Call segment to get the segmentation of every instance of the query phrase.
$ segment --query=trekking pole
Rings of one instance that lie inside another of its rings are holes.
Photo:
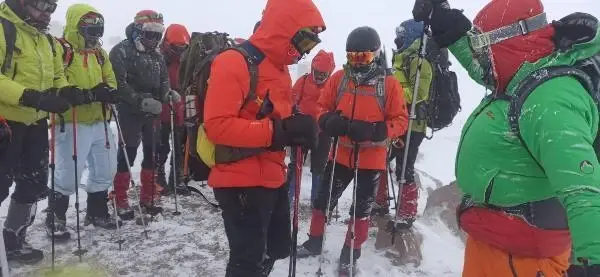
[[[297,251],[298,231],[299,203],[299,199],[301,187],[302,174],[303,162],[304,161],[303,156],[304,154],[301,146],[298,146],[296,152],[297,150],[296,161],[296,182],[294,190],[295,192],[293,218],[293,226],[292,239],[290,259],[289,270],[289,277],[295,277],[296,275]]]
[[[111,112],[115,120],[116,125],[119,138],[120,146],[124,155],[128,170],[128,171],[133,176],[131,167],[130,162],[126,148],[127,146],[123,135],[121,126],[117,111],[115,105],[111,103]],[[141,220],[144,227],[144,233],[146,238],[148,238],[148,232],[147,225],[145,221],[139,201],[138,200],[137,208],[141,215]],[[130,183],[134,190],[139,200],[140,196],[135,182],[133,178],[130,178]],[[116,198],[112,200],[116,203]]]
[[[411,106],[409,118],[409,122],[404,149],[402,169],[399,184],[399,191],[396,206],[397,207],[394,219],[391,223],[391,234],[392,232],[391,244],[394,245],[396,232],[398,231],[398,220],[402,195],[402,189],[406,182],[406,177],[405,177],[412,130],[413,123],[416,118],[416,114],[415,110],[416,106],[416,100],[420,84],[420,80],[422,64],[426,54],[426,48],[428,37],[429,24],[425,23],[423,29],[423,33],[419,47],[418,64],[415,79]],[[431,14],[430,12],[429,18],[431,18]]]
[[[388,155],[387,168],[389,178],[388,187],[388,205],[390,201],[393,201],[394,205],[394,210],[397,210],[397,206],[395,188],[392,171],[390,164],[391,162],[391,158],[393,154],[393,142],[390,146],[390,147]],[[389,198],[389,192],[390,192],[389,188],[391,188],[392,196],[393,197]]]
[[[116,225],[117,231],[118,240],[116,241],[119,245],[119,250],[122,250],[122,245],[124,241],[122,234],[118,216],[117,212],[117,208],[116,201],[112,201],[112,204],[114,212],[114,217]],[[109,152],[110,150],[110,143],[108,131],[108,122],[109,122],[107,118],[106,109],[107,109],[106,104],[102,104],[102,113],[104,126],[105,138],[105,147]],[[113,193],[115,190],[114,181],[113,183],[112,181],[112,185]],[[110,164],[110,159],[108,154],[107,157],[108,164]]]
[[[174,116],[175,118],[174,105],[172,95],[172,93],[169,93],[170,112],[171,134],[171,155],[172,165],[171,170],[173,177],[173,190],[175,206],[175,210],[172,214],[176,216],[182,214],[178,210],[177,184],[177,165],[176,160],[175,139],[176,141],[175,133]]]
[[[357,195],[358,177],[359,155],[359,144],[355,142],[354,145],[354,171],[353,192],[352,201],[353,205],[352,218],[351,230],[350,255],[350,264],[351,262],[350,271],[350,277],[353,277],[354,271],[353,273],[354,267],[354,248],[355,242],[356,216],[356,207]]]
[[[327,227],[330,221],[330,215],[329,211],[331,208],[331,201],[334,181],[335,165],[337,157],[338,149],[339,137],[334,137],[330,149],[329,153],[333,152],[333,158],[331,162],[332,167],[330,176],[329,177],[329,188],[328,197],[325,214],[326,218],[326,224],[324,225],[323,238],[321,242],[321,252],[319,255],[319,268],[317,272],[317,276],[323,276],[324,274],[322,267],[325,260],[324,251],[323,253],[323,248],[325,244],[327,231]]]
[[[151,187],[152,185],[151,194],[152,192],[151,202],[151,206],[147,211],[150,215],[150,220],[151,222],[154,218],[155,214],[154,212],[155,208],[155,204],[154,200],[156,192],[156,180],[155,180],[157,168],[157,153],[156,149],[157,139],[157,130],[156,126],[159,121],[155,118],[152,123],[152,140],[151,138],[152,144],[152,179],[151,177],[152,182]]]
[[[79,190],[78,166],[77,143],[77,123],[76,108],[74,105],[72,108],[72,118],[73,140],[73,154],[72,158],[74,163],[74,170],[75,192],[75,202],[76,218],[77,246],[77,250],[73,253],[79,257],[79,261],[82,262],[82,255],[88,251],[81,248],[80,227],[79,202]]]
[[[0,232],[0,259],[1,273],[0,271],[2,277],[10,277],[10,273],[8,263],[6,251],[5,247],[5,243],[3,235],[3,232]],[[54,264],[53,262],[52,270],[54,270]],[[54,263],[54,258],[53,261]]]
[[[189,131],[187,131],[187,126],[186,129],[186,140],[184,148],[184,154],[183,169],[184,183],[187,185],[190,179],[189,174],[189,164],[190,152],[189,154],[190,148],[190,144]]]
[[[55,167],[55,151],[56,133],[55,129],[56,121],[56,113],[51,113],[50,124],[51,127],[50,132],[51,137],[50,148],[50,162],[49,166],[51,171],[51,189],[52,191],[49,196],[50,207],[55,207]],[[52,233],[51,240],[51,252],[52,272],[55,268],[55,212],[50,208],[51,216],[51,229]]]

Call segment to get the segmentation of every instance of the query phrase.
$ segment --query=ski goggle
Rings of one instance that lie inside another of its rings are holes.
[[[321,42],[321,40],[318,36],[318,33],[324,30],[320,27],[316,28],[305,28],[300,30],[294,35],[292,39],[292,43],[298,52],[302,55],[308,54],[315,46]]]
[[[377,53],[375,52],[369,51],[367,52],[347,52],[347,59],[349,64],[353,66],[366,65],[371,64],[375,59],[377,55]]]
[[[42,12],[49,13],[54,13],[57,7],[56,1],[50,2],[42,0],[37,0],[39,1],[33,1],[27,2],[27,5],[33,7],[33,8]]]
[[[176,55],[180,55],[186,50],[187,46],[188,45],[182,44],[177,44],[175,45],[169,45],[169,47],[168,48],[170,52]]]
[[[88,38],[98,38],[103,37],[104,33],[104,26],[102,25],[86,25],[88,26],[83,25],[85,26],[80,26],[79,30],[82,36]]]
[[[312,73],[314,77],[315,81],[319,82],[323,82],[327,80],[329,78],[330,74],[329,72],[323,72],[316,70],[313,69]]]
[[[142,33],[141,34],[143,39],[150,41],[160,41],[162,37],[162,33],[158,32],[148,31],[142,31]]]

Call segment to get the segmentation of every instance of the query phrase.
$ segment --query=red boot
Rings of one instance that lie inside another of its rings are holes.
[[[140,173],[141,188],[140,195],[140,204],[147,214],[155,215],[162,212],[163,210],[159,203],[160,199],[160,194],[161,190],[160,185],[155,183],[155,172],[150,169],[143,169]]]
[[[417,213],[419,192],[418,186],[414,183],[409,183],[402,186],[400,198],[400,205],[398,210],[398,214],[399,218],[410,226],[415,221]]]
[[[131,176],[129,172],[120,172],[115,175],[114,180],[114,184],[113,201],[115,201],[118,216],[123,220],[132,220],[134,217],[134,211],[130,206],[128,200],[128,196],[127,194],[131,180]]]

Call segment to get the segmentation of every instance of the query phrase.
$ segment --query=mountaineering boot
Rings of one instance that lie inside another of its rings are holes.
[[[419,192],[418,186],[414,183],[403,184],[402,188],[398,210],[398,219],[400,219],[396,222],[396,228],[406,229],[411,227],[416,218],[417,213]]]
[[[189,196],[191,195],[191,191],[187,188],[187,186],[184,181],[183,171],[181,168],[177,170],[177,184],[176,188],[175,188],[179,196],[180,195],[185,196]],[[167,181],[167,185],[163,186],[163,190],[161,194],[163,196],[167,196],[172,194],[173,190],[173,178],[174,170],[171,169],[170,172],[169,177]]]
[[[161,165],[157,167],[156,172],[156,183],[160,185],[163,189],[167,189],[168,187],[168,183],[166,177],[166,173],[165,166],[163,165]]]
[[[338,277],[350,277],[350,270],[352,270],[354,276],[356,276],[357,272],[356,262],[361,255],[361,249],[359,248],[353,250],[353,262],[350,262],[350,246],[344,245],[341,252],[338,270]]]
[[[142,208],[143,212],[154,216],[162,212],[163,210],[159,202],[160,201],[161,187],[154,182],[154,171],[151,169],[142,169],[140,173],[141,188],[140,195],[140,205]]]
[[[272,272],[274,265],[274,263],[277,261],[267,256],[263,262],[262,269],[260,272],[260,277],[268,277],[271,272]]]
[[[35,218],[37,207],[36,203],[29,204],[25,203],[19,203],[13,199],[11,199],[8,212],[4,226],[3,235],[5,243],[5,247],[8,261],[16,261],[28,264],[32,264],[37,263],[43,260],[43,251],[33,248],[25,241],[27,229],[33,222]]]
[[[101,192],[88,193],[87,204],[87,213],[84,222],[84,226],[87,226],[91,224],[98,227],[111,230],[117,228],[115,220],[109,213],[107,204],[108,198],[108,191],[99,191]],[[120,219],[117,223],[121,224]]]
[[[297,258],[304,258],[316,256],[320,254],[321,254],[322,248],[323,237],[321,236],[317,237],[315,236],[311,236],[309,233],[309,239],[299,246],[297,248]]]
[[[51,191],[48,207],[47,212],[45,223],[46,232],[48,237],[51,238],[52,237],[52,233],[54,230],[54,236],[55,240],[62,241],[70,239],[71,235],[66,226],[66,214],[69,204],[69,196],[60,193],[55,191]],[[54,220],[54,228],[53,230],[52,220]]]
[[[115,175],[114,180],[114,188],[113,201],[115,201],[118,216],[125,221],[134,219],[134,212],[130,205],[129,205],[127,192],[131,181],[131,174],[128,172],[120,172]]]

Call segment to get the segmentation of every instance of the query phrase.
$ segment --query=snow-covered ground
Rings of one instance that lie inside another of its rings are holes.
[[[180,216],[173,216],[174,202],[172,198],[163,198],[164,213],[149,224],[146,238],[143,227],[132,222],[127,222],[119,232],[96,229],[91,226],[83,227],[84,210],[80,213],[81,225],[81,246],[88,251],[83,258],[83,265],[93,267],[96,274],[107,273],[99,276],[167,276],[171,277],[198,276],[224,276],[224,270],[228,256],[228,247],[219,211],[214,209],[198,196],[193,195],[188,197],[180,197]],[[384,253],[376,251],[374,245],[376,228],[370,229],[371,237],[364,247],[363,255],[359,261],[361,276],[459,276],[462,264],[462,242],[437,220],[420,219],[414,227],[425,236],[422,248],[424,258],[420,268],[394,266]],[[51,265],[50,255],[51,245],[44,230],[45,213],[40,212],[47,206],[46,200],[38,204],[38,215],[29,233],[29,240],[32,245],[43,249],[47,258],[38,266],[28,266],[11,264],[14,276],[38,276]],[[340,208],[341,217],[338,222],[334,221],[328,229],[328,237],[325,248],[327,261],[324,269],[327,276],[333,276],[340,250],[345,236],[346,226],[343,221],[349,217],[348,212],[351,202],[351,186],[342,197]],[[77,249],[75,230],[76,214],[74,210],[74,200],[72,196],[70,209],[68,213],[68,224],[73,234],[72,239],[66,243],[56,244],[56,256],[58,268],[66,266],[82,266],[72,252]],[[299,242],[304,242],[308,231],[310,214],[309,201],[311,176],[308,168],[304,171],[301,203],[302,209],[299,237]],[[423,185],[420,202],[420,208],[422,213],[427,197],[427,189],[437,187],[436,178],[446,184],[452,180],[452,173],[441,170],[442,174],[438,175],[430,171],[431,178],[420,174]],[[298,261],[298,276],[314,276],[318,266],[318,258],[310,258]],[[418,169],[437,167],[437,158],[426,153],[418,162]],[[287,276],[288,268],[288,260],[283,260],[278,262],[272,276]],[[444,152],[456,142],[441,132],[436,135],[436,140],[447,141]],[[9,201],[5,201],[0,212],[0,220],[4,221]],[[81,208],[85,209],[86,192],[81,188],[80,193]],[[125,241],[120,251],[117,241],[121,235]],[[210,189],[204,187],[203,191],[211,198],[212,193]],[[452,157],[445,166],[452,169]],[[139,172],[139,160],[132,170]],[[432,143],[427,143],[432,147],[439,147]],[[59,271],[55,276],[63,276]],[[134,173],[135,178],[139,178],[138,174]]]

